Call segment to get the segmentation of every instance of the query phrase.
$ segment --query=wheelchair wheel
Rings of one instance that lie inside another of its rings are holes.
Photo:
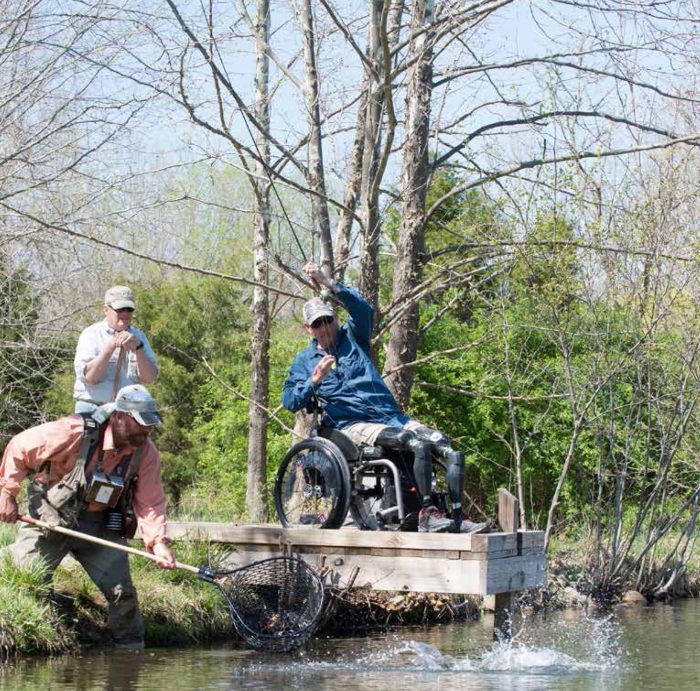
[[[305,440],[293,446],[284,457],[278,470],[274,491],[275,506],[278,517],[284,527],[301,527],[335,529],[341,527],[347,514],[350,498],[350,484],[349,473],[346,461],[336,445],[323,438],[314,437]]]

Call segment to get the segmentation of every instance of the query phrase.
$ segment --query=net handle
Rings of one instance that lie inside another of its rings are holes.
[[[27,515],[19,515],[18,520],[31,525],[76,538],[97,544],[123,552],[143,557],[152,561],[157,562],[158,558],[153,554],[129,546],[116,543],[94,536],[88,535],[84,533],[60,526],[50,524]],[[176,561],[175,568],[185,570],[200,576],[205,569],[193,566]]]

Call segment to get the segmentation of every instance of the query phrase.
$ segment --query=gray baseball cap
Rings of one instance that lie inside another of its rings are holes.
[[[304,304],[303,309],[304,323],[310,325],[319,318],[324,316],[335,317],[335,311],[331,305],[318,298],[313,298]]]
[[[135,309],[136,307],[134,292],[126,286],[113,286],[106,291],[104,299],[104,304],[110,306],[112,309],[117,310],[126,308]]]
[[[145,426],[160,426],[163,422],[162,418],[158,411],[158,407],[155,400],[144,386],[139,384],[125,386],[120,389],[115,400],[115,410],[130,414],[136,421]]]

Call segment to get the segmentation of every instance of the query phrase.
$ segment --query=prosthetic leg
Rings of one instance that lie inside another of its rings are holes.
[[[375,443],[386,448],[403,451],[409,451],[414,455],[413,473],[421,506],[425,508],[432,505],[431,497],[432,473],[430,454],[430,443],[419,439],[413,432],[399,428],[385,427],[377,437]]]
[[[409,430],[387,427],[378,434],[375,444],[393,449],[410,451],[414,456],[413,473],[421,507],[418,523],[418,532],[441,532],[453,528],[453,522],[448,518],[444,517],[434,505],[432,498],[432,449],[430,441]]]
[[[450,503],[452,508],[452,517],[457,532],[459,532],[463,517],[462,503],[461,503],[464,486],[465,475],[464,468],[464,452],[453,450],[450,438],[446,435],[438,431],[426,427],[417,429],[416,436],[420,439],[427,440],[438,456],[445,461],[447,467],[446,474],[446,481]]]

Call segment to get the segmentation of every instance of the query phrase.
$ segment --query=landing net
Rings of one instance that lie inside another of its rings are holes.
[[[324,602],[324,586],[316,572],[298,557],[272,557],[228,573],[219,572],[211,581],[219,587],[227,601],[233,623],[237,632],[255,649],[277,652],[288,652],[303,645],[311,636],[319,624]]]

